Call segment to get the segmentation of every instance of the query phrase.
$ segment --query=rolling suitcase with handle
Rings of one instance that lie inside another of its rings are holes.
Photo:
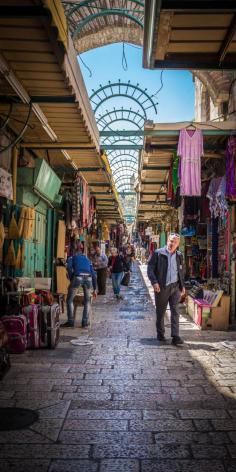
[[[60,319],[59,321],[60,313],[60,309],[59,304],[55,303],[51,305],[42,305],[39,310],[39,323],[40,343],[40,347],[42,347],[54,349],[59,341]]]
[[[39,305],[34,304],[30,304],[30,305],[24,307],[22,311],[22,314],[26,317],[27,323],[27,348],[30,349],[38,349],[40,346],[39,322],[39,309],[40,309]]]

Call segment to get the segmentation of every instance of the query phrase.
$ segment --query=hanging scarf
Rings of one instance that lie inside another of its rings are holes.
[[[235,170],[236,160],[236,140],[232,135],[228,140],[226,149],[225,153],[226,163],[226,196],[230,198],[236,198],[236,174]]]

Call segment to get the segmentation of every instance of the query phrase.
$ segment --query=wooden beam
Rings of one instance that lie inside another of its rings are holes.
[[[236,31],[236,15],[234,15],[228,30],[221,47],[218,56],[220,64],[221,63],[223,62],[225,57],[232,42]]]
[[[223,0],[225,1],[210,0],[162,0],[161,10],[169,10],[177,12],[202,13],[212,13],[210,14],[217,13],[236,12],[236,7],[235,0]]]
[[[90,143],[67,142],[21,142],[20,146],[23,148],[36,149],[53,149],[57,150],[64,149],[70,150],[69,149],[73,150],[73,149],[77,150],[96,149],[94,145]]]
[[[227,60],[222,63],[219,63],[219,59],[217,54],[191,53],[192,54],[174,53],[167,53],[165,60],[160,60],[156,59],[154,64],[154,68],[161,69],[176,69],[215,70],[222,70],[222,68],[228,70],[236,70],[236,54],[231,54],[233,53],[227,55]]]

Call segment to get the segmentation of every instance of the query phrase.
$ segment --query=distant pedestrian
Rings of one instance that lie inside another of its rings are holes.
[[[107,274],[108,262],[108,258],[105,254],[101,254],[101,248],[97,245],[96,250],[94,257],[94,267],[96,271],[97,275],[98,295],[105,295],[106,293],[106,284]]]
[[[68,321],[61,326],[64,327],[74,327],[74,307],[73,302],[74,298],[78,292],[80,285],[83,289],[84,295],[84,306],[82,320],[82,327],[87,327],[90,323],[91,301],[91,291],[93,287],[93,296],[96,296],[96,290],[97,286],[96,273],[93,268],[91,261],[83,254],[83,250],[79,242],[77,248],[77,252],[75,256],[69,257],[67,264],[67,268],[70,281],[67,298],[67,311]]]
[[[111,255],[108,260],[108,266],[112,280],[113,290],[115,295],[117,299],[123,299],[122,295],[120,294],[120,290],[121,282],[124,276],[124,273],[129,271],[129,269],[122,254],[118,254],[118,252],[117,248],[112,248],[111,251]]]
[[[183,264],[183,257],[180,251],[177,250],[180,242],[180,235],[173,233],[168,236],[167,245],[163,248],[159,249],[154,252],[148,263],[147,274],[153,286],[155,294],[157,339],[160,341],[166,341],[165,335],[164,318],[168,303],[169,303],[171,314],[171,328],[172,344],[177,345],[183,344],[183,340],[179,337],[179,315],[178,306],[181,296],[185,294]]]

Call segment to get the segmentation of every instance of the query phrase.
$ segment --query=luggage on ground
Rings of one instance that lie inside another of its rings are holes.
[[[27,321],[25,316],[21,315],[11,315],[9,316],[3,316],[1,319],[2,323],[3,323],[8,335],[8,341],[9,351],[13,353],[22,353],[26,350],[27,344]]]
[[[59,319],[60,315],[60,309],[59,304],[55,303],[52,305],[42,305],[39,310],[39,325],[40,343],[40,347],[45,347],[54,349],[58,343],[59,339],[59,335],[60,321]]]
[[[22,314],[26,317],[27,323],[27,348],[30,349],[38,349],[40,346],[39,322],[39,309],[40,309],[39,305],[34,304],[30,304],[30,305],[24,307],[22,311]]]

